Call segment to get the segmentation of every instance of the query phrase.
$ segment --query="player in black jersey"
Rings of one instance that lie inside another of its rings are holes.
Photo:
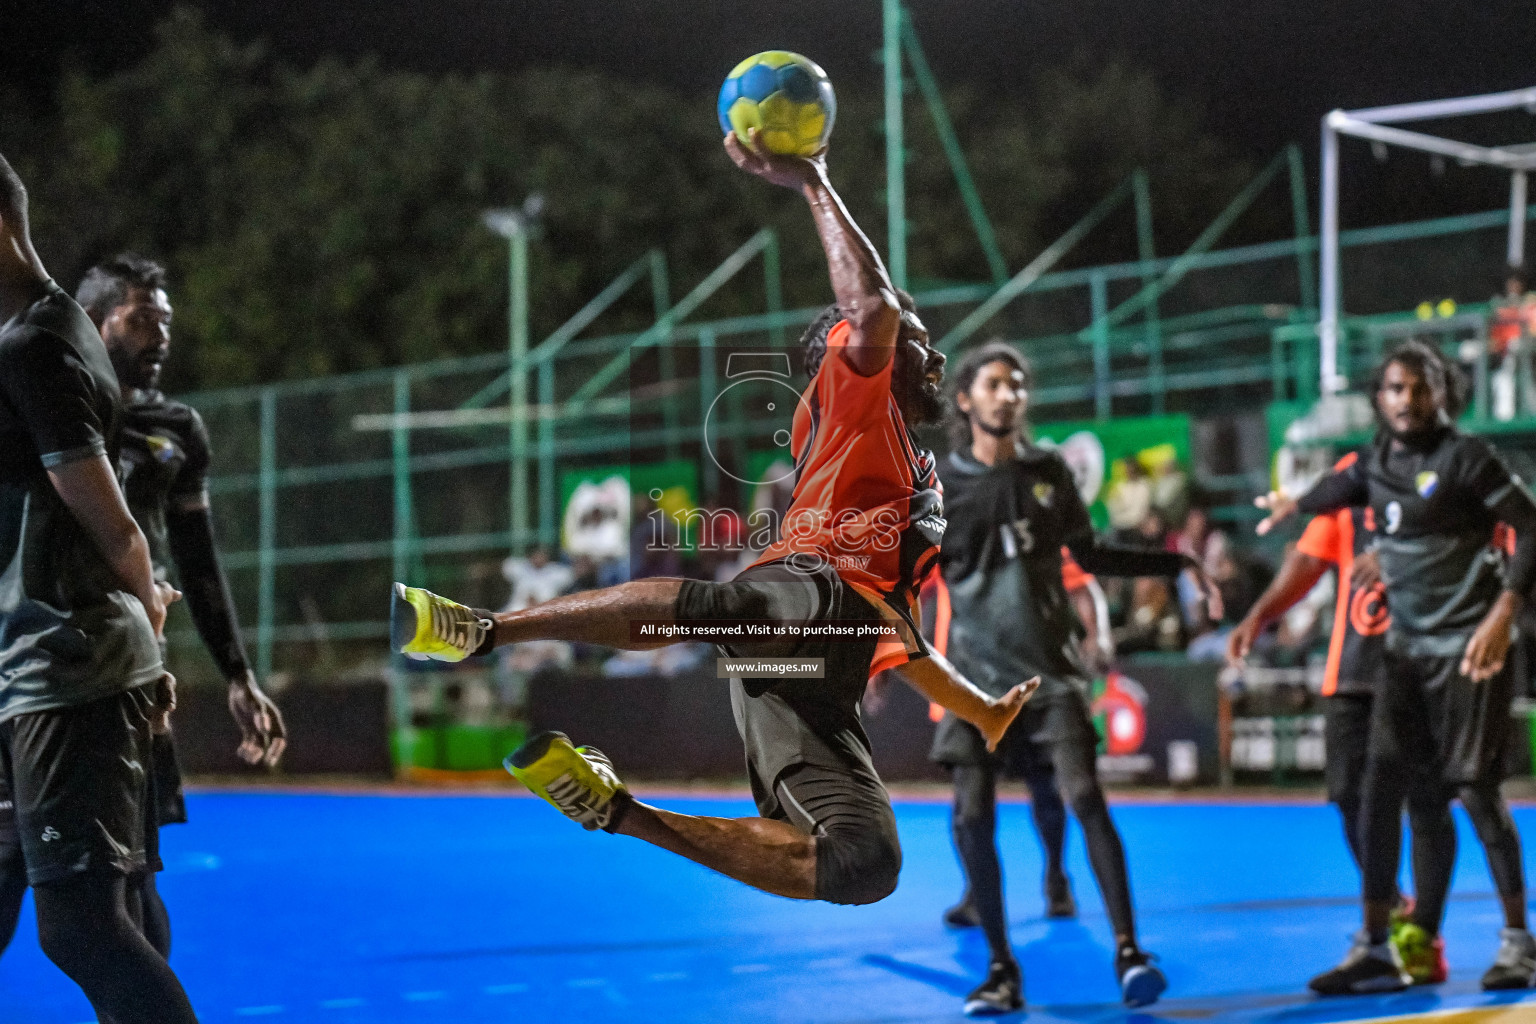
[[[21,879],[34,886],[39,942],[45,954],[81,987],[100,1019],[122,1024],[193,1024],[196,1017],[175,974],[137,928],[138,902],[128,898],[129,878],[157,859],[153,833],[145,828],[151,735],[171,710],[170,684],[156,642],[174,589],[154,579],[146,540],[129,513],[114,473],[120,412],[118,382],[99,335],[81,308],[48,277],[28,237],[26,190],[7,162],[0,156],[0,565],[0,828],[0,891],[19,902]],[[13,905],[0,912],[0,940],[8,941],[15,919]]]
[[[1313,518],[1269,587],[1228,637],[1228,660],[1240,665],[1249,655],[1261,630],[1304,597],[1331,567],[1338,571],[1336,609],[1323,685],[1327,794],[1340,811],[1346,842],[1357,867],[1363,871],[1363,788],[1375,694],[1385,683],[1385,643],[1390,621],[1385,592],[1376,570],[1374,513],[1369,507],[1347,509]],[[1455,858],[1457,836],[1448,804],[1421,780],[1407,791],[1414,876],[1422,897],[1409,907],[1402,900],[1390,937],[1415,985],[1445,982],[1448,972],[1443,939],[1437,934]],[[1334,468],[1345,469],[1360,457],[1352,451]]]
[[[148,539],[157,580],[169,579],[172,562],[195,627],[228,686],[228,705],[242,736],[237,753],[248,763],[275,766],[285,746],[285,729],[281,713],[258,686],[245,652],[233,601],[215,544],[206,480],[211,457],[209,435],[197,411],[157,391],[161,368],[169,355],[172,308],[166,293],[166,273],[158,263],[127,252],[89,269],[77,290],[77,300],[99,330],[119,380],[124,403],[120,469],[128,507]],[[181,777],[172,733],[154,737],[155,826],[186,821]],[[154,884],[154,872],[146,872],[143,880],[144,934],[166,956],[170,946],[169,920]]]
[[[1363,876],[1364,926],[1342,964],[1312,980],[1313,989],[1328,994],[1393,990],[1410,982],[1388,940],[1400,844],[1400,808],[1416,776],[1407,766],[1426,759],[1432,764],[1435,798],[1444,804],[1459,795],[1484,847],[1506,918],[1498,954],[1481,981],[1485,989],[1528,988],[1536,977],[1536,942],[1526,928],[1525,885],[1519,837],[1499,790],[1513,682],[1506,660],[1514,619],[1536,584],[1536,502],[1485,441],[1458,432],[1447,410],[1458,407],[1458,375],[1437,351],[1422,343],[1408,342],[1387,355],[1371,383],[1380,429],[1364,458],[1327,476],[1298,500],[1277,492],[1257,500],[1270,514],[1259,526],[1261,533],[1296,511],[1315,514],[1368,505],[1376,521],[1378,554],[1392,620],[1386,643],[1384,684],[1375,701],[1365,786]],[[1500,521],[1515,530],[1516,548],[1508,563],[1490,542]],[[1420,898],[1427,898],[1428,879],[1419,879]]]
[[[952,612],[946,646],[958,669],[986,692],[1000,693],[1019,676],[1039,675],[1043,683],[992,756],[974,728],[948,714],[939,724],[930,757],[952,769],[955,786],[954,833],[992,959],[987,980],[967,998],[968,1014],[1006,1013],[1023,1006],[1022,975],[1009,943],[995,836],[996,777],[1001,770],[1022,775],[1047,764],[1084,831],[1090,860],[1115,932],[1115,969],[1128,1005],[1154,1002],[1166,986],[1165,978],[1138,946],[1123,847],[1095,772],[1097,737],[1089,713],[1087,673],[1077,647],[1081,628],[1062,581],[1064,546],[1085,572],[1133,576],[1176,576],[1195,563],[1180,554],[1099,546],[1071,471],[1056,452],[1032,445],[1023,437],[1031,375],[1026,361],[1008,345],[996,341],[973,350],[960,362],[954,391],[955,449],[940,465],[948,526],[939,561]]]

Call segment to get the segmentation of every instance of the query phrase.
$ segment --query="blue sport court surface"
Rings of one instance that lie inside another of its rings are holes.
[[[898,892],[878,905],[846,908],[768,897],[631,839],[584,832],[535,799],[498,795],[305,794],[266,792],[198,792],[189,799],[192,824],[165,829],[161,887],[175,924],[172,960],[204,1022],[502,1022],[581,1021],[833,1024],[958,1021],[961,998],[984,972],[987,951],[978,934],[946,932],[938,918],[960,888],[943,802],[897,802],[905,862]],[[1425,1014],[1456,1024],[1536,1020],[1536,1002],[1479,993],[1476,980],[1493,957],[1500,920],[1482,854],[1464,818],[1457,878],[1446,931],[1453,979],[1443,987],[1392,996],[1318,1001],[1304,992],[1305,979],[1339,959],[1357,922],[1356,881],[1333,810],[1323,805],[1125,802],[1114,807],[1128,850],[1145,946],[1158,953],[1172,985],[1165,1001],[1138,1013],[1122,1008],[1110,967],[1111,937],[1074,823],[1068,857],[1082,914],[1074,923],[1041,920],[1040,855],[1024,803],[1004,803],[999,819],[1013,933],[1026,973],[1030,1021],[1150,1024],[1154,1019],[1304,1024]],[[76,1024],[93,1019],[86,1002],[38,950],[29,904],[21,929],[0,963],[0,1019],[9,1024]],[[675,797],[655,801],[691,813],[738,816],[752,813],[746,798]],[[1536,836],[1536,809],[1515,812],[1526,837]]]

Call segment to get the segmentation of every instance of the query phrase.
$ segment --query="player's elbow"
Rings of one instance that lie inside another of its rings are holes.
[[[881,287],[861,296],[854,302],[848,312],[856,342],[872,346],[894,346],[900,325],[902,310],[897,296],[888,288]]]

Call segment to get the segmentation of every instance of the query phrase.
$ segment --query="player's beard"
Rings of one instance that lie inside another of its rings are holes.
[[[997,438],[1005,438],[1019,433],[1022,425],[1022,417],[1015,419],[1000,418],[999,422],[989,423],[985,418],[978,415],[973,415],[969,417],[971,424],[986,433]]]
[[[158,382],[161,368],[159,363],[149,358],[150,352],[142,352],[136,356],[130,356],[125,349],[120,347],[109,347],[108,354],[120,386],[128,389],[146,391],[154,389]]]
[[[912,360],[904,355],[899,355],[893,382],[897,398],[904,417],[910,427],[939,422],[944,417],[945,407],[941,386],[927,382],[927,364],[912,367]]]
[[[1402,430],[1398,429],[1383,416],[1381,420],[1391,438],[1398,443],[1411,447],[1423,447],[1435,440],[1443,430],[1451,425],[1449,417],[1442,408],[1426,421]]]

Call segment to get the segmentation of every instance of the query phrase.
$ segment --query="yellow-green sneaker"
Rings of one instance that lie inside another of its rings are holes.
[[[480,647],[494,625],[493,621],[474,610],[420,588],[410,588],[396,581],[393,590],[391,612],[391,643],[403,654],[416,660],[462,661]]]
[[[1394,925],[1390,934],[1390,943],[1396,950],[1402,962],[1404,970],[1416,985],[1440,984],[1447,980],[1448,968],[1445,956],[1443,938],[1438,936],[1432,938],[1423,927],[1407,920],[1403,920]]]
[[[617,812],[628,800],[628,791],[617,777],[609,758],[593,748],[573,746],[568,737],[560,732],[547,731],[535,734],[504,760],[504,767],[531,791],[589,830],[608,829],[617,824]]]

